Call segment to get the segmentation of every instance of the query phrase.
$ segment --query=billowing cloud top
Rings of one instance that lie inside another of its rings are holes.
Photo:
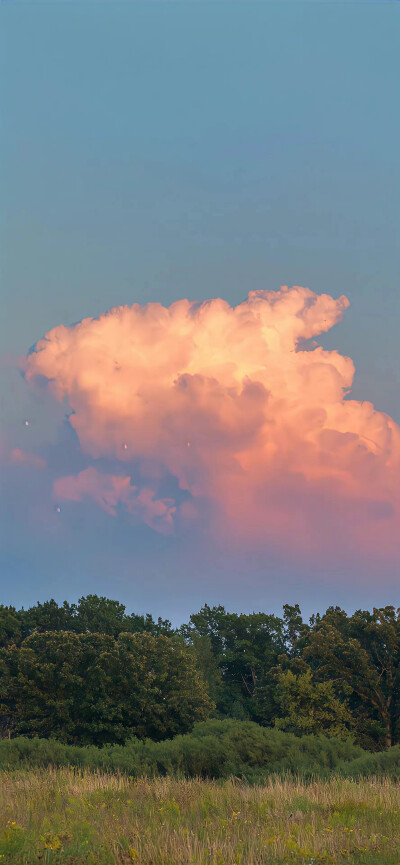
[[[82,450],[93,459],[106,457],[119,460],[120,470],[106,474],[91,466],[75,477],[57,478],[55,496],[72,500],[90,498],[113,515],[119,505],[161,532],[181,531],[184,525],[212,513],[207,531],[231,544],[286,548],[298,553],[343,544],[368,548],[383,546],[393,553],[399,528],[400,429],[388,415],[374,410],[373,404],[348,399],[355,371],[351,359],[304,342],[332,328],[349,304],[345,296],[336,299],[298,286],[277,291],[251,291],[246,301],[233,308],[220,298],[197,303],[182,299],[166,308],[157,303],[118,307],[96,319],[86,319],[72,327],[57,326],[41,340],[26,361],[26,379],[44,375],[56,399],[68,398],[72,411],[70,421],[78,436]],[[184,495],[164,497],[159,491],[173,477]]]

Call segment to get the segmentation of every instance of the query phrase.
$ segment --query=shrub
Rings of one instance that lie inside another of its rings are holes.
[[[364,765],[371,758],[384,758],[391,753],[371,755],[349,742],[320,736],[297,736],[269,728],[262,727],[253,722],[228,720],[212,720],[196,724],[192,732],[159,742],[132,738],[125,745],[109,744],[102,747],[66,745],[52,739],[18,737],[14,739],[0,741],[0,767],[8,769],[23,766],[65,765],[120,772],[133,776],[175,775],[183,777],[226,778],[233,775],[254,782],[273,774],[289,774],[305,777],[324,776],[340,767]]]

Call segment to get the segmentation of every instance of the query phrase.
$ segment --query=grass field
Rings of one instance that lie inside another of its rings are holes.
[[[168,778],[131,780],[125,776],[74,770],[48,768],[39,770],[17,770],[0,774],[0,862],[12,865],[50,864],[110,865],[135,862],[139,865],[190,865],[225,865],[261,863],[362,863],[373,865],[396,865],[400,862],[400,786],[386,779],[356,782],[344,779],[306,783],[273,778],[263,786],[250,786],[238,781],[211,782]]]

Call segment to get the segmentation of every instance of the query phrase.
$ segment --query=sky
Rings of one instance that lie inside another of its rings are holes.
[[[299,603],[305,615],[337,603],[349,610],[399,603],[400,455],[399,126],[398,102],[400,6],[397,2],[57,2],[8,1],[1,4],[1,327],[0,332],[1,602],[24,607],[49,598],[73,600],[91,591],[120,599],[130,610],[168,617],[178,625],[207,601],[237,612],[280,612],[283,603]]]

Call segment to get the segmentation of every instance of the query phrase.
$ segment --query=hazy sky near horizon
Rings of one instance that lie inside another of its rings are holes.
[[[0,378],[2,490],[1,501],[1,602],[26,605],[50,597],[72,600],[91,591],[119,598],[131,609],[181,621],[206,601],[235,610],[279,610],[284,602],[299,602],[307,614],[335,603],[352,608],[400,602],[398,588],[400,370],[399,355],[399,120],[398,103],[400,12],[399,3],[315,2],[81,2],[27,3],[16,0],[1,5],[1,285]],[[174,314],[159,310],[106,316],[111,308],[157,302],[165,308],[183,298],[193,303],[220,297],[227,305],[174,307]],[[37,344],[52,329],[73,326],[48,338],[38,351]],[[326,354],[295,351],[312,347],[313,338]],[[23,376],[20,360],[30,352]]]

